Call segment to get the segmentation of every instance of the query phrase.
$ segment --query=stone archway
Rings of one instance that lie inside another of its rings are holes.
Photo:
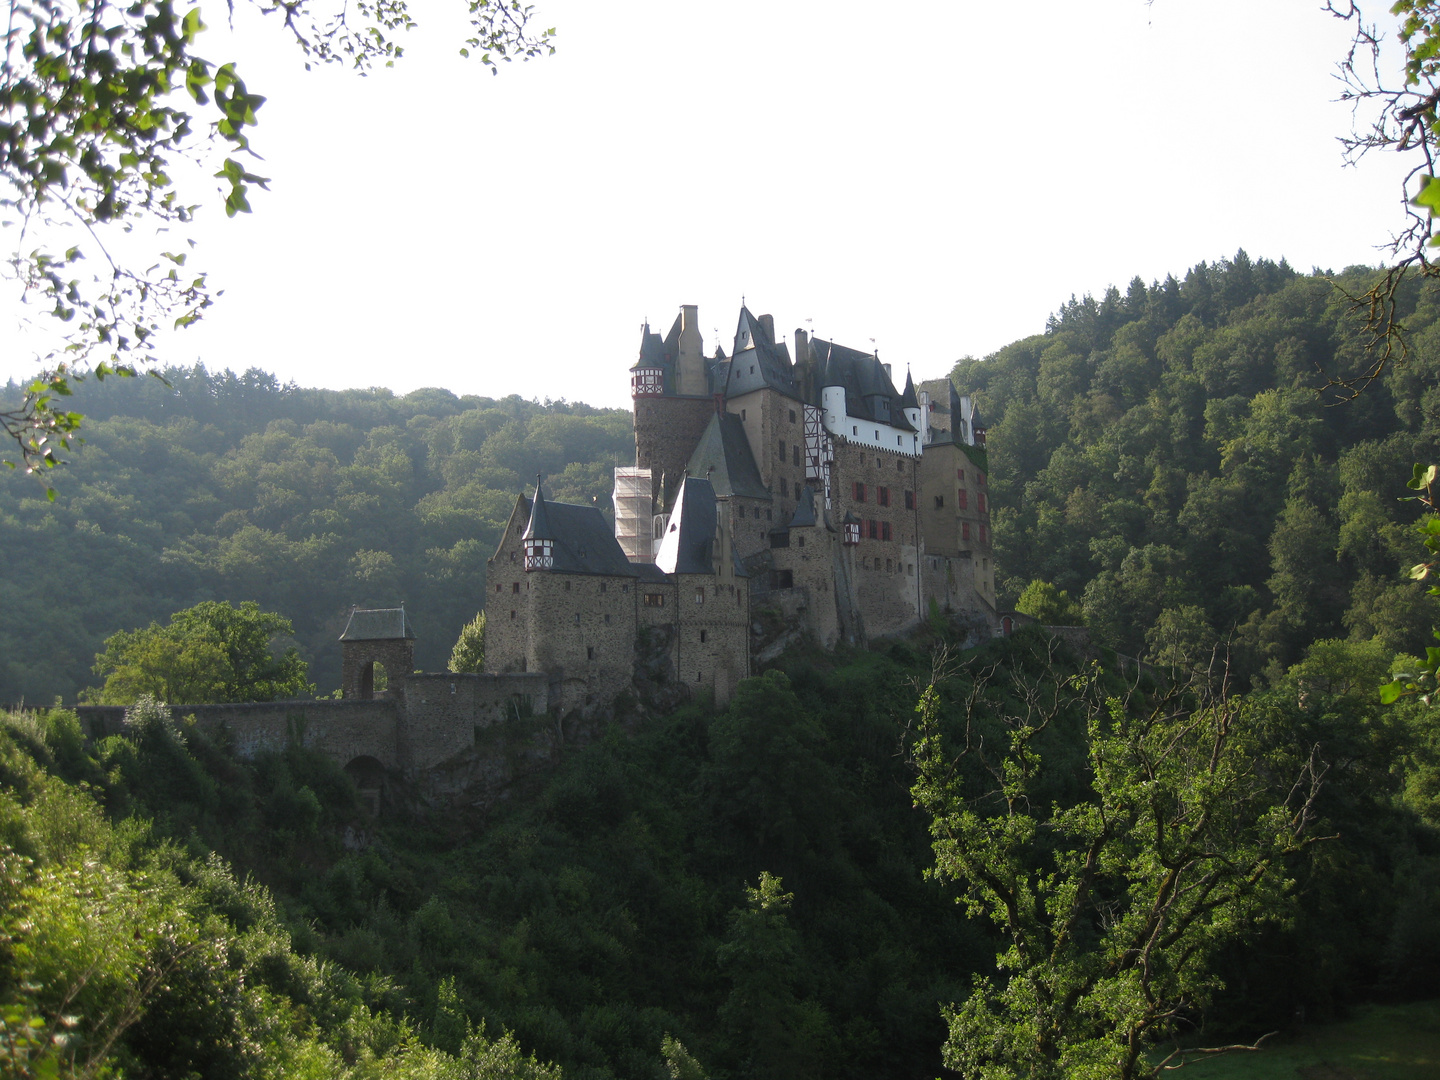
[[[384,804],[388,801],[388,775],[384,765],[375,756],[361,755],[352,759],[344,766],[344,772],[354,783],[363,804],[372,817],[378,817]]]

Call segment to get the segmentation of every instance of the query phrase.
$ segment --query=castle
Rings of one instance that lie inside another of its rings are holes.
[[[945,401],[933,401],[907,377],[902,392],[877,356],[795,332],[795,355],[775,336],[773,319],[742,307],[731,354],[705,355],[695,307],[686,305],[664,339],[645,326],[631,378],[636,446],[635,465],[615,469],[613,532],[598,508],[547,502],[538,481],[533,498],[520,494],[497,552],[487,564],[486,671],[491,674],[546,673],[550,707],[588,714],[630,689],[638,671],[648,669],[723,703],[750,670],[752,614],[765,608],[828,647],[904,631],[936,608],[966,620],[985,633],[998,632],[986,481],[985,429],[974,403],[947,383]]]
[[[342,699],[170,707],[172,715],[232,740],[243,757],[301,742],[339,761],[378,811],[393,772],[423,781],[423,798],[485,805],[499,797],[528,755],[540,761],[566,742],[570,719],[603,716],[622,695],[643,689],[660,704],[699,693],[722,705],[749,671],[763,621],[787,628],[772,648],[805,633],[825,647],[904,631],[936,609],[969,626],[979,638],[1009,631],[1014,616],[996,614],[987,494],[984,425],[972,401],[944,381],[935,401],[907,376],[902,392],[878,357],[794,332],[795,354],[775,338],[773,321],[742,308],[731,354],[704,355],[694,306],[685,306],[664,339],[645,328],[632,377],[636,464],[615,469],[613,527],[597,507],[569,505],[520,493],[495,555],[487,562],[485,673],[413,672],[413,632],[404,608],[352,610],[342,636]],[[525,753],[483,750],[492,734],[545,717]],[[94,736],[123,730],[123,707],[81,706]]]

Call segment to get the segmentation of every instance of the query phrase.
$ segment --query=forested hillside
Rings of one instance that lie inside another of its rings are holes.
[[[780,669],[745,683],[724,711],[689,705],[566,752],[551,772],[480,819],[455,811],[368,816],[338,766],[297,746],[244,762],[193,727],[134,713],[125,734],[87,743],[72,713],[0,716],[0,1038],[0,1053],[29,1016],[70,1039],[35,1052],[82,1063],[92,1054],[136,1077],[391,1076],[479,1080],[557,1075],[519,1061],[532,1052],[574,1080],[747,1080],[940,1076],[941,1003],[964,1001],[975,976],[994,976],[1006,935],[957,900],[966,890],[933,879],[930,819],[911,793],[914,704],[939,640],[929,635],[872,652],[790,655]],[[1440,758],[1429,711],[1414,700],[1386,709],[1368,687],[1317,674],[1311,664],[1241,705],[1261,800],[1283,801],[1298,761],[1333,762],[1308,829],[1326,840],[1271,869],[1275,889],[1236,926],[1224,918],[1181,945],[1199,958],[1200,989],[1155,1037],[1196,1031],[1254,1036],[1303,1015],[1325,1023],[1355,1001],[1431,995],[1440,965],[1440,852],[1434,843]],[[953,753],[973,723],[989,746],[1006,745],[1006,713],[1035,685],[1059,685],[1083,669],[1074,657],[1049,655],[1043,634],[1029,628],[966,657],[940,688],[940,725]],[[1030,745],[1034,813],[1084,806],[1089,798],[1086,710],[1066,710]],[[983,779],[972,760],[944,770],[966,785]],[[1031,859],[1047,859],[1061,836],[1040,833]],[[1104,675],[1100,695],[1124,693],[1124,680]],[[1099,899],[1104,913],[1123,906],[1123,891]],[[1084,966],[1096,943],[1087,936],[1077,951]]]
[[[988,359],[960,361],[952,377],[976,391],[988,418],[997,561],[1009,600],[1039,578],[1082,598],[1086,619],[1097,635],[1127,653],[1166,660],[1207,651],[1214,641],[1228,641],[1241,672],[1279,674],[1316,638],[1380,639],[1386,650],[1423,653],[1436,619],[1433,602],[1399,572],[1420,560],[1415,505],[1401,502],[1413,463],[1434,461],[1440,435],[1440,295],[1412,281],[1400,302],[1411,355],[1353,401],[1317,391],[1331,375],[1354,375],[1365,366],[1355,309],[1329,278],[1240,254],[1147,287],[1143,281],[1062,306],[1043,333],[1015,342]],[[1364,291],[1374,272],[1353,269],[1338,278],[1352,292]]]
[[[0,586],[0,702],[73,700],[79,689],[99,682],[89,669],[106,636],[145,625],[204,600],[253,601],[290,619],[312,679],[323,694],[339,685],[338,637],[351,606],[406,604],[417,628],[416,663],[427,670],[442,670],[460,630],[482,604],[485,567],[521,488],[542,471],[555,498],[609,506],[613,466],[634,460],[629,414],[571,404],[464,398],[433,388],[398,397],[385,390],[323,391],[281,385],[263,372],[213,374],[198,368],[165,372],[167,383],[146,377],[85,382],[73,404],[87,414],[86,443],[75,450],[71,465],[51,478],[60,494],[50,505],[40,484],[16,471],[0,470],[0,546],[7,571]]]

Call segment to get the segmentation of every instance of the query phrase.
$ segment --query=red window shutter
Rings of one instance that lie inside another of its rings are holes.
[[[968,522],[966,523],[962,523],[962,539],[966,541],[970,541],[970,526]]]
[[[963,510],[968,508],[968,492],[964,489],[960,489],[958,492],[958,507]]]
[[[985,493],[982,492],[977,495],[978,510],[983,513],[987,510]]]
[[[987,529],[986,525],[982,523],[979,527],[980,542],[983,544],[988,542],[987,537]]]

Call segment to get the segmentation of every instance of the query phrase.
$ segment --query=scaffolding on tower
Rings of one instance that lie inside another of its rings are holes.
[[[614,508],[615,536],[626,556],[632,562],[643,563],[653,561],[654,553],[653,529],[652,477],[650,468],[618,467],[614,471]]]

